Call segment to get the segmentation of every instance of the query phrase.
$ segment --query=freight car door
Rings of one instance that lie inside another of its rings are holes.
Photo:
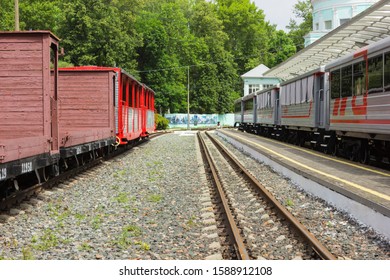
[[[325,123],[324,124],[325,118],[325,100],[324,95],[325,97],[324,86],[324,75],[321,75],[316,77],[317,81],[317,83],[319,83],[318,97],[319,103],[319,114],[318,118],[319,122],[319,127],[324,127]]]
[[[58,62],[58,44],[52,41],[50,48],[50,62],[54,68],[53,70],[54,72],[53,79],[49,79],[52,84],[50,86],[53,90],[50,91],[51,96],[50,97],[50,114],[51,118],[50,122],[51,130],[51,153],[58,153],[59,149],[59,141],[58,118]]]

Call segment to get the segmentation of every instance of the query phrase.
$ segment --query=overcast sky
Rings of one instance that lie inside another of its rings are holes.
[[[298,0],[252,0],[258,8],[263,10],[265,15],[265,19],[271,23],[277,25],[277,29],[281,29],[287,31],[289,31],[284,27],[288,25],[291,18],[294,18],[293,11],[293,6],[298,3]],[[296,19],[299,24],[302,21]]]

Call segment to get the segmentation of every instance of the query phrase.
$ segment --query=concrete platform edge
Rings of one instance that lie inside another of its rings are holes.
[[[340,189],[338,193],[334,188],[336,186],[329,186],[329,183],[322,180],[316,181],[311,174],[308,174],[300,170],[292,170],[282,163],[274,160],[249,146],[241,143],[235,139],[223,133],[223,131],[216,131],[216,134],[220,136],[237,148],[242,150],[247,153],[252,155],[255,159],[271,167],[276,172],[290,179],[295,184],[309,193],[322,199],[339,210],[347,213],[359,222],[372,228],[379,233],[390,239],[390,217],[372,208],[373,204],[369,200],[365,201],[368,205],[363,204],[362,199],[359,197],[355,200],[356,195],[349,192],[346,194]],[[383,211],[387,214],[389,214],[387,209],[383,207]],[[351,195],[349,197],[345,195]]]

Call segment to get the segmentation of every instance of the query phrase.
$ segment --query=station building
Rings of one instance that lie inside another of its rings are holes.
[[[305,47],[309,45],[329,32],[343,24],[347,22],[353,17],[365,10],[375,3],[380,0],[311,0],[313,8],[313,21],[312,32],[309,33],[304,37],[305,41]]]
[[[264,73],[268,71],[269,69],[268,67],[262,64],[259,65],[241,76],[243,80],[244,84],[244,96],[255,92],[261,90],[271,87],[276,84],[280,83],[281,80],[275,77],[264,77]]]
[[[348,22],[352,18],[364,11],[380,0],[311,0],[313,8],[313,30],[304,37],[305,41],[305,47],[306,47],[336,28]],[[262,90],[277,84],[283,80],[276,77],[269,77],[269,69],[266,65],[261,64],[241,76],[244,83],[244,96],[260,90]]]

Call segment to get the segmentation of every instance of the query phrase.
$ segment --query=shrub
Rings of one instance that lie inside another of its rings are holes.
[[[156,130],[164,130],[168,128],[169,126],[169,120],[165,118],[159,114],[155,114],[155,120],[156,126]]]

